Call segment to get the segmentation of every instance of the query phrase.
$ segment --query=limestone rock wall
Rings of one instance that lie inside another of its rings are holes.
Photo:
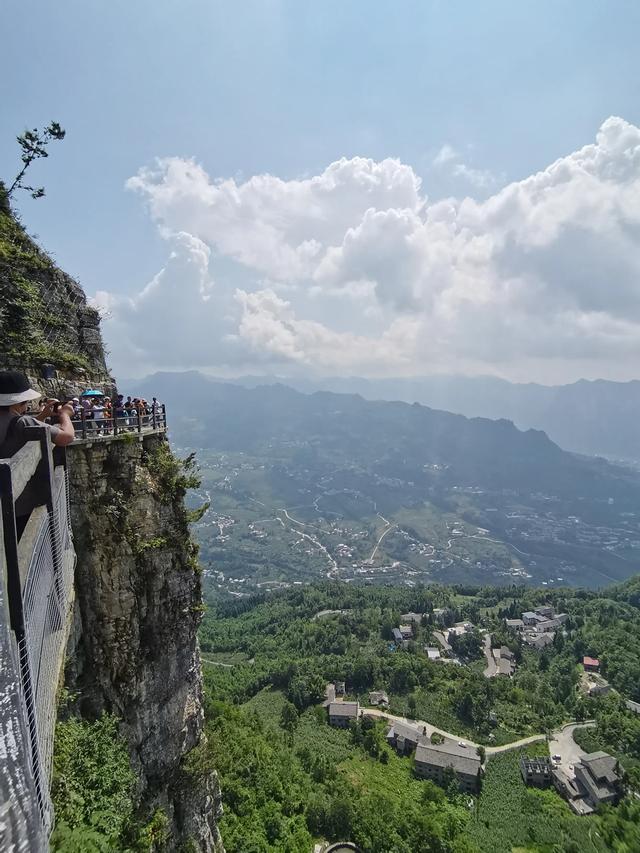
[[[89,716],[105,709],[116,713],[121,719],[139,781],[142,803],[149,808],[163,806],[172,827],[171,850],[190,839],[199,851],[223,851],[216,823],[221,811],[219,790],[216,777],[194,780],[184,769],[184,759],[204,736],[201,667],[196,631],[201,617],[201,586],[183,502],[183,489],[176,485],[165,437],[153,434],[140,437],[133,433],[106,442],[73,446],[68,451],[72,519],[77,556],[76,582],[77,612],[74,638],[68,661],[68,681],[80,696],[80,711]]]
[[[44,364],[53,365],[57,382],[103,383],[110,382],[100,330],[100,314],[88,304],[84,291],[74,279],[59,268],[28,234],[10,208],[0,183],[0,369],[10,368],[21,369],[36,377],[41,377]]]

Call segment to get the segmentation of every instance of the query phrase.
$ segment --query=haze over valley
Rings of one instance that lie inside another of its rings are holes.
[[[135,387],[137,393],[159,392],[172,413],[172,440],[185,452],[196,449],[203,482],[193,504],[208,502],[211,507],[195,527],[207,580],[220,593],[241,596],[323,578],[354,582],[414,585],[429,582],[604,586],[634,574],[640,554],[640,477],[633,469],[563,451],[541,431],[522,431],[506,420],[471,419],[413,404],[366,400],[356,395],[319,392],[308,395],[279,384],[248,388],[191,374],[157,374]]]

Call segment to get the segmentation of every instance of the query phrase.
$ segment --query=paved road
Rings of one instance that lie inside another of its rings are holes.
[[[426,736],[429,737],[435,732],[439,733],[446,739],[453,741],[457,743],[461,741],[465,743],[471,750],[476,749],[479,745],[469,739],[458,736],[436,727],[422,720],[412,720],[377,709],[363,708],[361,713],[366,716],[400,722],[420,727],[426,729]],[[530,736],[508,744],[493,747],[489,746],[484,747],[487,756],[504,752],[532,743],[546,740],[545,734],[539,734]]]
[[[589,720],[578,723],[569,723],[553,733],[549,741],[549,749],[551,755],[560,755],[561,759],[558,765],[567,771],[572,771],[575,763],[587,753],[582,749],[575,742],[573,735],[576,728],[585,727],[592,727],[596,724],[593,720]]]
[[[338,570],[338,565],[336,561],[331,555],[326,547],[318,541],[316,537],[299,530],[298,535],[308,540],[324,553],[331,564],[332,568],[327,571],[326,577],[331,579]],[[291,522],[302,527],[310,527],[321,530],[315,525],[306,522],[302,522],[290,516],[286,508],[278,508],[278,512],[283,512],[287,519]]]
[[[491,650],[491,636],[488,632],[484,637],[483,651],[487,662],[487,667],[483,670],[484,677],[491,678],[497,675],[497,666]]]
[[[392,524],[379,513],[377,514],[388,526],[382,533],[379,538],[370,556],[366,562],[372,564],[380,544],[384,538],[396,525]]]

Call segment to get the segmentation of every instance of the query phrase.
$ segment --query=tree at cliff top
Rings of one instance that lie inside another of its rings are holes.
[[[39,375],[42,363],[52,364],[57,370],[72,376],[82,376],[97,382],[109,380],[99,327],[100,319],[98,312],[87,304],[86,296],[78,283],[61,270],[27,233],[11,209],[6,192],[0,183],[0,368],[16,367]]]
[[[66,132],[58,122],[53,121],[41,131],[36,128],[26,131],[16,138],[21,150],[22,167],[7,191],[7,195],[9,199],[16,190],[22,189],[30,193],[33,199],[42,198],[45,194],[44,186],[36,188],[23,183],[26,172],[36,159],[49,157],[47,148],[51,141],[64,139]]]

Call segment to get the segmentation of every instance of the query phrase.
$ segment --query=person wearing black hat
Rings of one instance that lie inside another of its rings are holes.
[[[55,401],[48,401],[36,417],[26,414],[28,403],[42,397],[40,393],[30,388],[27,377],[22,373],[14,371],[0,372],[0,458],[8,458],[18,451],[26,441],[25,428],[31,426],[45,426],[50,432],[52,443],[58,446],[66,446],[74,440],[75,435],[71,417],[73,413],[73,405],[65,404],[56,409],[55,413],[58,417],[59,423],[51,426],[42,422],[53,414]]]

